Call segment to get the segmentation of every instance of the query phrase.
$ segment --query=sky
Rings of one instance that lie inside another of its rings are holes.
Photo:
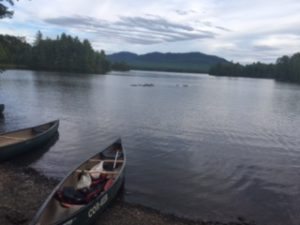
[[[15,12],[13,18],[1,19],[0,34],[8,34],[18,36],[25,36],[28,42],[32,44],[39,29],[45,37],[54,38],[63,32],[84,39],[89,39],[96,51],[103,49],[108,54],[123,51],[129,51],[141,54],[157,51],[164,52],[201,52],[206,54],[215,55],[237,62],[248,63],[259,61],[268,63],[275,62],[277,58],[283,55],[290,55],[300,51],[300,0],[294,0],[167,0],[65,0],[18,0],[12,8]]]

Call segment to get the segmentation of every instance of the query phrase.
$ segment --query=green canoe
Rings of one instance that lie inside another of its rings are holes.
[[[15,131],[8,132],[0,134],[0,161],[7,160],[16,156],[20,154],[34,150],[39,147],[50,139],[57,131],[59,124],[59,120],[55,120],[50,122],[33,127],[23,129]]]
[[[0,104],[0,114],[3,113],[4,109],[5,109],[5,105],[4,104]]]
[[[120,139],[118,139],[107,148],[86,160],[79,166],[67,175],[57,186],[49,196],[37,213],[30,225],[84,225],[92,223],[96,220],[98,216],[116,196],[124,183],[126,159],[125,152]],[[90,185],[82,189],[77,189],[80,178],[82,174],[89,175],[92,181]],[[70,190],[76,195],[76,198],[70,198]],[[97,165],[103,165],[102,169]],[[102,179],[103,185],[101,182],[97,182]]]

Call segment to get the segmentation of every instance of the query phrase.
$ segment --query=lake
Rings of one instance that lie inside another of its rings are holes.
[[[142,205],[187,218],[224,221],[233,220],[240,216],[264,225],[295,225],[300,223],[300,85],[287,84],[265,79],[232,78],[193,74],[133,71],[124,73],[112,72],[107,75],[81,75],[75,74],[10,70],[0,74],[0,103],[6,104],[4,118],[0,119],[0,132],[31,126],[60,118],[59,139],[45,150],[24,157],[35,169],[49,177],[62,178],[80,162],[107,146],[120,135],[127,152],[128,161],[126,173],[125,201]],[[143,84],[154,84],[144,88]]]

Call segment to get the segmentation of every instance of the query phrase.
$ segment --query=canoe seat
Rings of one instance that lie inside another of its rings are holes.
[[[100,153],[100,158],[103,159],[107,159],[114,160],[116,156],[116,152],[120,152],[118,153],[118,157],[117,159],[119,160],[124,158],[123,152],[120,150],[115,150],[111,151],[107,150],[108,151],[104,151]]]
[[[77,173],[81,173],[86,172],[84,173],[94,174],[101,173],[103,175],[118,175],[119,173],[119,171],[106,171],[102,170],[104,171],[90,170],[81,170],[80,169],[76,170]]]
[[[39,126],[39,127],[32,128],[32,132],[33,134],[37,134],[42,133],[47,130],[48,127],[43,126]]]

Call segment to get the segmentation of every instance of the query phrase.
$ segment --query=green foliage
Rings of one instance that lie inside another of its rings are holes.
[[[43,38],[43,36],[41,32],[42,31],[38,31],[36,35],[36,37],[33,45],[36,46],[38,46],[41,42]]]
[[[110,63],[106,58],[104,51],[98,52],[94,51],[89,41],[85,39],[82,43],[77,37],[74,38],[63,33],[62,35],[53,40],[48,38],[44,39],[42,33],[39,31],[36,36],[36,39],[33,46],[28,45],[25,40],[20,38],[6,35],[0,35],[0,64],[23,65],[28,68],[40,70],[60,71],[84,73],[98,73],[103,74],[109,71],[110,67]]]
[[[112,63],[111,68],[112,70],[119,71],[129,71],[130,69],[129,65],[124,62],[114,62],[116,63]]]
[[[14,6],[14,2],[11,0],[0,0],[0,19],[4,18],[8,17],[6,18],[11,18],[13,15],[13,11],[11,11],[7,8],[9,7],[4,4],[3,3],[3,2],[7,2],[8,4],[12,6],[13,4]]]
[[[0,62],[3,66],[3,64],[10,65],[15,64],[22,65],[26,65],[29,63],[31,55],[31,45],[27,44],[24,37],[15,37],[7,35],[0,35]]]
[[[259,62],[247,65],[241,65],[238,63],[220,63],[216,65],[211,68],[209,74],[219,76],[247,77],[264,78],[274,78],[279,80],[295,82],[300,82],[300,53],[297,53],[290,57],[285,56],[278,58],[275,64],[265,64]]]
[[[290,57],[286,56],[284,56],[282,57],[277,59],[276,64],[276,78],[280,80],[287,80],[295,82],[300,82],[300,53],[297,53]]]

